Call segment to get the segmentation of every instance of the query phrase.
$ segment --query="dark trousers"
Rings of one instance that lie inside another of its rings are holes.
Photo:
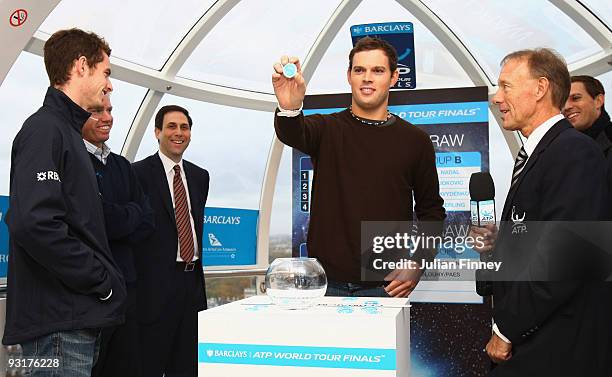
[[[127,283],[127,298],[125,319],[125,323],[121,325],[102,329],[101,336],[101,346],[98,360],[92,372],[92,377],[115,377],[120,376],[141,377],[139,353],[138,332],[138,325],[136,291],[135,283]]]
[[[163,307],[159,320],[153,323],[140,325],[140,349],[142,364],[142,375],[148,377],[197,377],[197,334],[198,330],[197,319],[198,312],[196,299],[198,290],[198,276],[195,270],[186,273],[184,263],[177,263],[173,280],[172,295],[166,299],[167,304]]]
[[[367,286],[357,283],[351,283],[332,281],[328,281],[328,284],[326,292],[326,296],[351,297],[391,297],[385,291],[383,282],[377,286]]]

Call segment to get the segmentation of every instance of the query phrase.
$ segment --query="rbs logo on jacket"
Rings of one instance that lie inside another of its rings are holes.
[[[37,181],[55,180],[56,181],[61,182],[60,178],[58,173],[54,171],[46,171],[42,172],[38,172],[37,175]]]

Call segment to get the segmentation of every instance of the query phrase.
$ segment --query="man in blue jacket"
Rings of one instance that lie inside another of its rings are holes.
[[[50,365],[55,373],[65,377],[90,376],[96,353],[101,328],[122,323],[126,293],[124,279],[111,254],[106,235],[102,204],[94,171],[81,137],[81,128],[91,114],[84,109],[102,105],[103,96],[111,91],[109,54],[111,50],[106,42],[95,34],[72,29],[55,32],[44,45],[44,60],[50,84],[42,107],[26,120],[13,142],[11,160],[9,209],[6,219],[10,235],[6,323],[3,344],[22,344],[24,363],[35,364],[36,358]],[[50,368],[35,368],[30,376],[48,375]]]

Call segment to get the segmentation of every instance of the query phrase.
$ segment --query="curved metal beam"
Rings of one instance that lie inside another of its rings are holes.
[[[145,95],[133,120],[131,125],[138,124],[147,124],[154,116],[155,110],[161,101],[163,93],[153,90],[148,90]],[[131,148],[126,146],[139,146],[146,130],[146,127],[134,127],[132,126],[125,139],[122,149],[122,155],[127,159],[132,162],[134,161],[139,147]]]
[[[605,50],[609,50],[612,46],[612,30],[589,10],[578,1],[562,0],[550,0],[548,1],[564,13],[576,23]]]
[[[461,41],[443,21],[421,1],[405,0],[395,0],[420,21],[447,49],[465,71],[469,77],[476,86],[487,86],[491,88],[493,84],[482,68],[471,53]]]
[[[556,7],[570,18],[584,30],[598,45],[602,47],[603,51],[571,64],[567,67],[572,75],[584,75],[597,76],[612,70],[612,31],[610,27],[592,13],[591,11],[578,1],[560,0],[550,0],[548,1]]]
[[[172,53],[162,70],[167,76],[174,77],[178,72],[185,62],[206,36],[240,1],[238,0],[222,0],[215,3],[198,21],[187,34]]]
[[[273,95],[266,93],[261,93],[219,86],[178,77],[171,77],[163,72],[149,68],[115,57],[111,57],[112,76],[117,79],[165,94],[170,94],[212,103],[262,111],[272,111],[277,104]],[[44,43],[48,35],[37,32],[23,50],[42,56]]]
[[[362,0],[343,0],[336,9],[322,29],[310,50],[309,51],[302,65],[302,74],[308,84],[322,58],[341,28],[355,10],[361,4]]]
[[[155,83],[163,87],[154,89],[158,95],[145,97],[130,128],[127,138],[122,150],[122,156],[135,156],[141,142],[144,131],[150,119],[140,114],[152,114],[159,103],[163,94],[170,93],[190,97],[200,94],[204,95],[202,100],[227,100],[227,93],[218,93],[213,86],[209,87],[210,91],[202,90],[193,86],[181,85],[176,79],[176,74],[187,58],[210,31],[239,1],[235,0],[219,0],[199,19],[171,54],[159,73],[158,79]],[[146,80],[156,77],[147,75]],[[151,88],[154,86],[144,85],[146,87]],[[159,101],[153,100],[159,96]]]
[[[599,53],[572,64],[568,65],[568,69],[571,75],[582,75],[599,76],[612,70],[612,48],[607,48],[607,49]]]
[[[448,50],[464,70],[468,76],[476,86],[487,86],[489,93],[489,100],[497,90],[492,81],[486,74],[484,70],[478,63],[472,54],[456,35],[452,31],[435,13],[424,4],[422,0],[417,1],[409,0],[396,0],[401,5],[419,20]],[[489,104],[489,108],[496,118],[501,131],[512,154],[516,154],[520,148],[521,142],[520,138],[517,133],[504,130],[502,126],[501,119],[493,107]]]
[[[284,146],[274,133],[265,169],[259,206],[260,213],[259,213],[257,245],[258,256],[261,250],[268,250],[269,244],[269,234],[272,208],[278,172]],[[305,81],[308,83],[314,74],[316,68],[338,32],[361,2],[361,0],[343,0],[334,12],[318,36],[304,61],[302,65],[302,70]],[[274,98],[274,105],[276,108],[276,101]]]

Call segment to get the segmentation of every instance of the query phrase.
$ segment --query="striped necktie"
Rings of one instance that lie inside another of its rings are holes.
[[[179,242],[179,251],[181,259],[187,263],[191,263],[194,256],[194,250],[193,235],[191,227],[190,217],[186,193],[181,177],[181,169],[179,165],[175,165],[173,169],[175,172],[173,180],[173,184],[175,207],[175,216]]]
[[[525,147],[521,147],[515,161],[514,167],[512,175],[512,179],[510,189],[512,189],[518,180],[518,179],[526,164],[528,157],[528,156],[524,148]]]

